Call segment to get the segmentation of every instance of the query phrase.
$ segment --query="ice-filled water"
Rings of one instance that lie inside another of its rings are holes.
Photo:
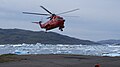
[[[60,44],[56,45],[46,45],[38,43],[36,44],[24,44],[10,45],[11,44],[5,45],[0,45],[0,54],[6,54],[11,53],[20,55],[23,54],[75,54],[86,55],[90,55],[105,56],[120,56],[120,46],[104,45],[64,45]]]

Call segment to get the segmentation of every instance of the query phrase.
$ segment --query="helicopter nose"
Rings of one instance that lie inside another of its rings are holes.
[[[65,22],[65,20],[62,21]]]

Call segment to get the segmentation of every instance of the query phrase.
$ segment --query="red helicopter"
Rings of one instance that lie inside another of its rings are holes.
[[[26,12],[22,12],[25,14],[29,14],[40,15],[51,16],[46,19],[50,19],[50,20],[44,23],[41,22],[43,21],[36,22],[32,22],[38,24],[39,24],[41,28],[46,29],[46,31],[49,30],[56,28],[59,28],[59,30],[63,31],[63,29],[65,26],[64,25],[65,19],[63,17],[57,16],[59,15],[71,12],[78,10],[80,9],[76,9],[64,12],[58,14],[54,14],[45,8],[46,7],[40,6],[42,8],[50,14],[44,14],[36,13]]]

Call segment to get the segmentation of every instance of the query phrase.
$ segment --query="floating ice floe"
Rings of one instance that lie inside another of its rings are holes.
[[[29,54],[29,51],[27,51],[15,50],[16,51],[12,53],[14,54],[21,55],[25,54]]]
[[[102,56],[109,56],[113,57],[120,56],[120,53],[103,53]]]

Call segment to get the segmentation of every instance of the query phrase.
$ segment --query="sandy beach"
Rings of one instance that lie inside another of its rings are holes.
[[[0,67],[94,67],[96,63],[97,64],[100,64],[100,67],[120,67],[120,57],[107,57],[91,56],[75,55],[54,55],[50,54],[52,55],[20,55],[9,57],[13,59],[19,59],[17,60],[8,62],[0,63]]]

